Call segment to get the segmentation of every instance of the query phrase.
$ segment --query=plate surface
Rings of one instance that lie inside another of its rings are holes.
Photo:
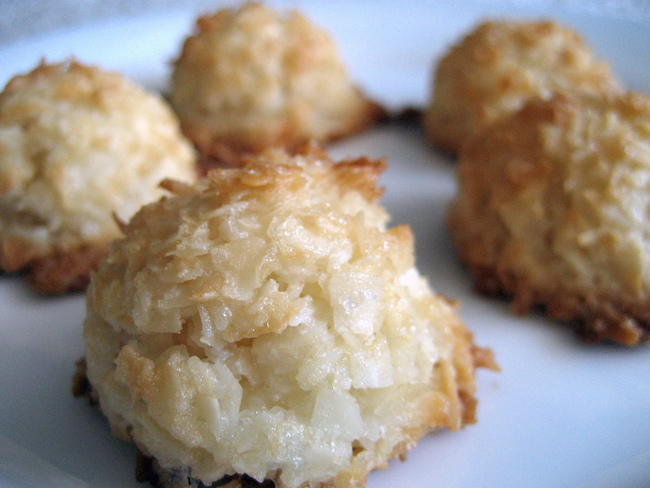
[[[329,148],[336,158],[364,155],[387,158],[389,167],[382,180],[386,190],[383,201],[396,223],[409,223],[415,231],[418,265],[436,290],[461,301],[461,314],[479,344],[493,348],[503,372],[478,371],[478,423],[458,432],[439,432],[422,439],[405,462],[393,461],[388,470],[370,474],[368,488],[533,487],[650,487],[650,348],[628,349],[610,345],[589,346],[576,341],[570,332],[541,316],[513,317],[505,303],[474,295],[468,274],[458,264],[442,222],[455,189],[453,163],[427,146],[418,128],[382,127]],[[81,326],[84,315],[84,297],[44,298],[32,294],[18,277],[0,277],[0,372],[0,487],[139,487],[133,476],[135,451],[131,446],[113,438],[101,414],[70,394],[75,361],[82,356]],[[631,89],[650,93],[650,27],[644,22],[569,10],[536,8],[515,9],[495,3],[428,2],[339,2],[301,4],[308,16],[335,36],[351,73],[365,89],[392,109],[426,103],[431,67],[444,50],[482,18],[507,16],[533,18],[548,17],[564,22],[580,32]],[[73,56],[81,61],[120,71],[149,90],[166,90],[170,66],[191,26],[195,12],[171,11],[162,15],[118,19],[0,48],[0,82],[32,69],[42,57],[54,62]]]

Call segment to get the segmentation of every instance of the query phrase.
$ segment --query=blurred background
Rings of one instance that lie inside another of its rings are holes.
[[[211,10],[218,6],[240,3],[230,0],[57,0],[50,1],[36,0],[0,0],[0,45],[12,43],[20,39],[43,35],[53,31],[77,25],[124,16],[144,15],[165,12],[175,9],[191,10],[198,12]],[[515,7],[540,4],[566,10],[588,11],[594,14],[605,14],[650,21],[650,0],[471,0],[463,2],[469,4],[511,4]],[[290,5],[320,4],[321,9],[326,2],[315,0],[275,0],[267,2],[280,7]],[[400,3],[405,8],[414,3],[435,5],[455,3],[459,0],[407,0]],[[328,0],[327,4],[340,3],[366,3],[371,8],[384,0]]]

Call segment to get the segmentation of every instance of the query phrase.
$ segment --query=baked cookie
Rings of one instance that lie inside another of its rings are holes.
[[[191,182],[195,177],[195,158],[192,146],[182,135],[173,112],[159,97],[147,93],[119,75],[72,61],[59,64],[42,64],[27,74],[14,77],[0,95],[0,267],[7,272],[26,270],[34,288],[43,292],[58,293],[82,289],[87,285],[89,271],[106,252],[106,243],[121,234],[114,218],[128,220],[142,204],[159,198],[163,193],[157,186],[167,176]]]
[[[578,90],[594,93],[620,92],[621,88],[605,63],[599,60],[578,35],[570,29],[550,21],[527,22],[521,21],[487,21],[479,25],[444,55],[435,68],[430,100],[423,119],[426,135],[436,146],[455,154],[472,134],[503,115],[518,110],[529,98],[538,97],[547,99],[556,91]]]
[[[125,238],[114,242],[108,255],[92,278],[84,330],[88,385],[116,434],[135,443],[143,454],[144,476],[164,486],[201,486],[229,480],[238,486],[256,480],[279,488],[364,486],[367,473],[412,448],[421,435],[438,428],[458,429],[475,418],[475,366],[495,366],[489,351],[475,347],[452,302],[432,292],[414,266],[412,235],[407,225],[387,229],[387,213],[377,202],[382,190],[375,185],[385,163],[363,159],[333,163],[326,154],[312,151],[291,157],[281,150],[270,150],[248,161],[244,167],[214,170],[194,186],[166,183],[173,196],[144,207],[125,228]]]
[[[185,40],[180,57],[175,62],[171,80],[170,99],[181,121],[184,132],[196,145],[207,163],[216,161],[237,164],[242,153],[258,153],[267,147],[280,146],[292,152],[309,140],[324,142],[352,134],[372,124],[385,113],[378,104],[368,99],[351,81],[332,38],[296,11],[281,13],[259,3],[246,3],[238,9],[226,8],[197,19],[195,32]]]
[[[549,101],[533,100],[512,117],[504,117],[470,140],[461,152],[458,167],[458,193],[450,208],[448,224],[461,260],[467,265],[481,291],[493,294],[502,293],[511,296],[514,312],[524,313],[537,304],[543,306],[549,316],[573,324],[579,335],[589,341],[608,340],[631,346],[650,340],[650,235],[647,219],[650,191],[650,98],[639,94],[600,96],[573,94],[556,96]]]

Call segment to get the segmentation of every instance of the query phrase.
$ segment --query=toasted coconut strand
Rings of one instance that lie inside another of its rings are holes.
[[[191,189],[191,185],[187,184],[187,183],[176,180],[170,179],[165,179],[160,183],[160,187],[175,195],[179,195],[188,193]]]
[[[472,349],[472,353],[474,361],[475,368],[485,368],[494,371],[500,371],[500,367],[496,361],[494,353],[491,349],[487,348],[481,347],[474,345]]]

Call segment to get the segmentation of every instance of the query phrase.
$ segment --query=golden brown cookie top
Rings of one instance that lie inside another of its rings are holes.
[[[170,97],[186,132],[205,155],[219,157],[226,153],[258,152],[272,145],[293,149],[311,139],[323,142],[359,130],[375,120],[380,113],[379,107],[368,100],[352,83],[339,55],[336,44],[330,35],[316,26],[298,11],[279,12],[260,3],[247,3],[239,8],[226,8],[198,19],[195,32],[185,40],[181,54],[174,64]]]
[[[3,264],[6,270],[18,270],[32,259],[94,243],[104,243],[120,234],[113,213],[122,219],[129,219],[141,205],[163,195],[157,184],[167,176],[189,181],[194,180],[194,154],[190,144],[181,134],[174,114],[160,97],[147,93],[120,75],[73,61],[57,64],[42,64],[29,73],[14,77],[0,95],[0,228],[5,257]]]
[[[540,301],[546,301],[554,315],[586,321],[594,326],[600,324],[602,337],[597,333],[591,334],[591,339],[603,338],[631,344],[647,339],[650,324],[644,311],[650,295],[650,227],[647,221],[647,211],[650,201],[648,186],[650,179],[650,99],[645,95],[630,93],[622,95],[602,96],[584,94],[558,95],[547,101],[533,100],[513,116],[502,119],[473,138],[461,152],[458,169],[459,192],[451,207],[450,222],[462,255],[476,268],[493,268],[495,281],[501,280],[508,292],[514,295],[516,309],[523,311]],[[604,326],[608,321],[614,324],[609,333]]]
[[[232,472],[275,481],[277,487],[320,486],[362,486],[368,473],[411,447],[422,434],[440,427],[455,429],[474,419],[474,366],[480,356],[451,302],[433,293],[413,264],[412,232],[405,226],[387,228],[387,214],[378,202],[377,179],[385,163],[364,158],[335,164],[322,152],[307,152],[294,157],[275,149],[247,161],[244,167],[217,170],[193,186],[165,183],[174,195],[144,207],[125,228],[125,238],[114,243],[108,257],[93,277],[85,329],[88,377],[115,432],[132,439],[165,470],[185,473],[208,484]]]
[[[619,82],[613,77],[606,63],[598,59],[591,49],[575,31],[551,21],[525,21],[494,20],[481,23],[460,41],[451,47],[435,68],[431,97],[425,120],[430,138],[444,148],[457,152],[464,141],[474,133],[503,115],[518,110],[527,100],[536,97],[547,99],[556,92],[581,91],[592,93],[621,92]]]

